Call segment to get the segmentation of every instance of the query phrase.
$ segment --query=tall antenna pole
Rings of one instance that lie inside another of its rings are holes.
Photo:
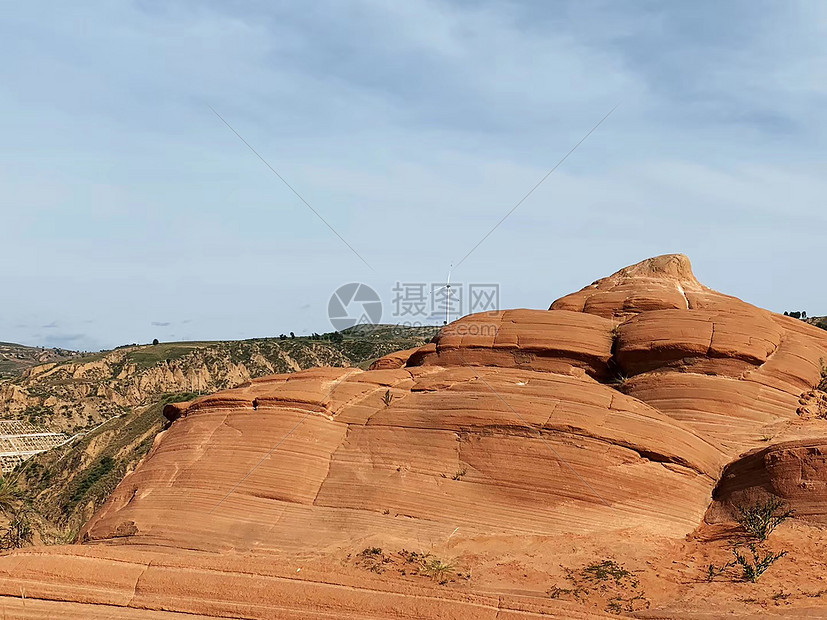
[[[449,268],[446,284],[446,316],[445,325],[448,325],[450,321],[450,305],[451,301],[450,296],[450,281],[451,273],[453,265],[451,264]]]

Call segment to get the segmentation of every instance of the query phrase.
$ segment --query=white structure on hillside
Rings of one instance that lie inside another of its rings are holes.
[[[50,432],[20,420],[10,420],[0,420],[0,468],[3,474],[9,473],[18,465],[35,455],[59,446],[70,439],[66,434]]]

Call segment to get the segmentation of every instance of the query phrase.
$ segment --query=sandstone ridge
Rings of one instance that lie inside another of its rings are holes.
[[[30,597],[94,614],[109,606],[125,617],[152,612],[255,617],[385,617],[438,618],[599,617],[603,610],[549,598],[542,583],[559,571],[561,559],[607,548],[654,567],[665,547],[676,548],[703,523],[711,504],[735,492],[721,486],[725,470],[738,487],[781,488],[817,522],[827,511],[823,449],[827,428],[821,416],[801,414],[802,400],[817,392],[827,351],[827,333],[801,321],[774,314],[701,285],[687,257],[677,254],[652,258],[621,270],[551,304],[549,310],[509,310],[465,317],[442,329],[431,344],[378,359],[370,369],[322,368],[261,378],[235,388],[164,409],[171,423],[148,455],[83,529],[80,546],[22,552],[0,559],[0,593],[14,598],[23,586]],[[475,568],[465,584],[445,587],[361,573],[346,560],[366,547],[424,550]],[[675,604],[667,585],[675,569],[665,565],[651,606]],[[793,464],[804,462],[819,472],[800,485]],[[700,613],[716,609],[704,596],[686,606]]]

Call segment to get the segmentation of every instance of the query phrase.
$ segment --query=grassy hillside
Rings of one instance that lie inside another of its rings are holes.
[[[3,418],[20,417],[47,427],[77,435],[73,442],[32,458],[11,473],[31,505],[40,541],[64,541],[71,537],[106,499],[127,472],[132,470],[149,450],[156,435],[163,427],[162,406],[234,386],[256,377],[318,366],[367,366],[377,358],[394,351],[422,345],[434,336],[438,328],[399,328],[384,326],[365,332],[353,329],[339,335],[218,342],[188,342],[126,347],[29,370],[25,375],[6,383]]]

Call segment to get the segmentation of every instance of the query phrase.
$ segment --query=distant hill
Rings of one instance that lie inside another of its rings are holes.
[[[110,351],[91,354],[79,354],[65,351],[19,348],[14,353],[25,357],[15,359],[27,365],[18,375],[0,383],[0,418],[18,418],[53,430],[72,434],[86,431],[113,417],[130,412],[136,407],[149,405],[168,394],[187,392],[202,394],[230,388],[256,377],[293,371],[316,366],[363,366],[390,352],[420,345],[430,340],[439,329],[435,327],[408,328],[381,325],[365,330],[352,329],[344,332],[307,336],[211,342],[179,342],[119,347]]]
[[[0,380],[20,376],[27,369],[45,363],[65,361],[81,355],[79,352],[56,348],[50,348],[32,347],[11,343],[0,342]]]
[[[812,317],[806,321],[812,324],[823,329],[827,330],[827,317]]]

